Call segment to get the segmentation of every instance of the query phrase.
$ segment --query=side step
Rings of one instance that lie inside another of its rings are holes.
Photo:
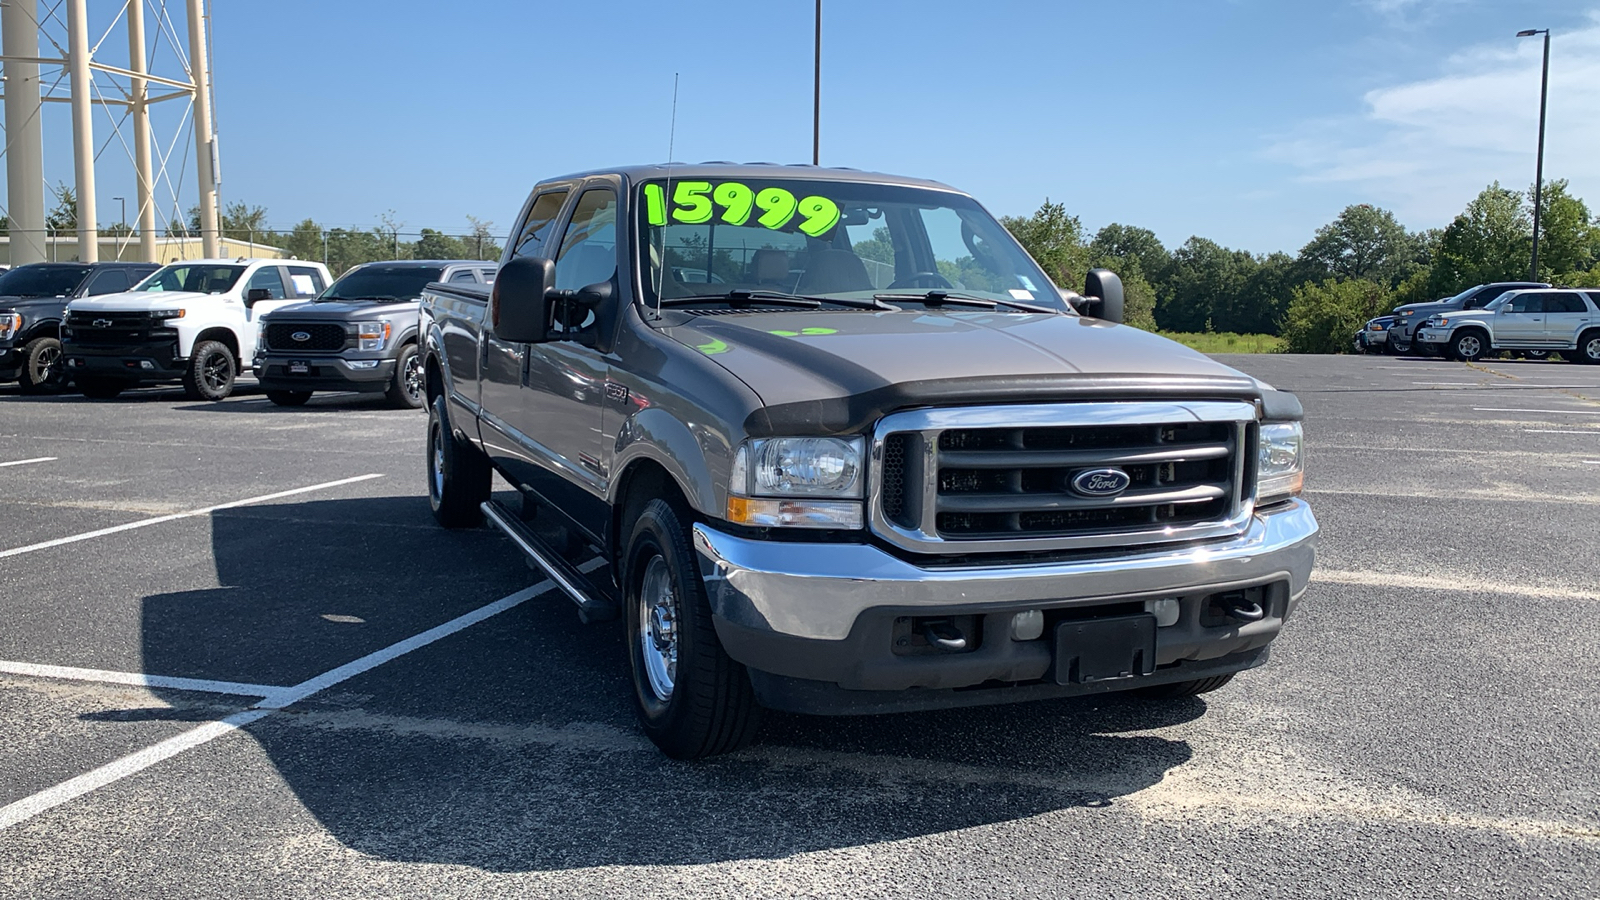
[[[523,524],[520,518],[495,501],[489,500],[479,505],[487,520],[510,538],[526,556],[543,570],[578,606],[581,620],[586,623],[614,619],[618,613],[618,606],[607,593],[595,585],[587,576]]]

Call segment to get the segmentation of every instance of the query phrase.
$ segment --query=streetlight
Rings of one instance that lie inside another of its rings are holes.
[[[119,234],[119,240],[117,258],[120,260],[125,243],[128,231],[126,223],[125,204],[125,198],[121,197],[113,197],[112,199],[119,201],[121,213],[121,231]]]
[[[816,0],[815,7],[814,87],[813,166],[820,166],[820,80],[821,70],[820,65],[822,0]]]
[[[1541,81],[1541,94],[1538,135],[1534,208],[1532,253],[1530,265],[1530,281],[1538,281],[1538,251],[1542,202],[1542,163],[1544,142],[1549,62],[1550,34],[1549,29],[1528,29],[1517,32],[1519,38],[1543,34],[1543,63]]]

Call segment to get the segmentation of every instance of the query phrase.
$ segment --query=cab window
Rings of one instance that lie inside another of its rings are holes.
[[[517,241],[512,255],[516,258],[543,255],[541,251],[550,235],[554,222],[564,203],[568,192],[563,189],[542,194],[535,201],[517,236]]]
[[[306,266],[289,266],[290,288],[295,296],[304,297],[314,297],[320,294],[327,286],[325,281],[320,271],[312,267]]]
[[[85,292],[86,296],[92,296],[127,291],[130,285],[128,274],[124,269],[107,269],[97,274],[88,286]]]
[[[252,275],[245,286],[245,293],[257,289],[268,289],[270,299],[286,299],[286,291],[281,275],[277,266],[265,266]]]

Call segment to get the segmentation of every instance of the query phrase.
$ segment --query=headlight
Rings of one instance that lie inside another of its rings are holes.
[[[1373,323],[1370,327],[1372,331],[1377,332],[1383,332],[1386,326],[1380,323]]]
[[[1265,505],[1299,495],[1303,486],[1303,435],[1301,422],[1262,423],[1260,433],[1256,496],[1258,505]]]
[[[0,313],[0,340],[8,340],[20,331],[22,326],[22,315],[12,312]]]
[[[1450,320],[1447,318],[1434,318],[1424,323],[1424,327],[1444,327],[1448,325]]]
[[[1415,310],[1401,310],[1398,314],[1403,317],[1411,317],[1415,312]]]
[[[163,320],[177,318],[181,318],[185,316],[187,310],[180,308],[175,309],[157,310],[149,311],[149,315],[152,319]]]
[[[391,325],[388,321],[357,322],[359,350],[366,351],[375,351],[383,349],[391,331]]]
[[[763,438],[746,442],[736,454],[729,487],[728,520],[740,524],[765,527],[795,527],[860,529],[863,525],[863,438]]]

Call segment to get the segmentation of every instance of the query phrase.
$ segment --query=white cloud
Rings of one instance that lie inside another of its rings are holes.
[[[1542,42],[1541,38],[1507,39],[1465,49],[1444,62],[1438,77],[1369,90],[1363,97],[1364,110],[1359,116],[1309,121],[1271,143],[1265,155],[1301,168],[1307,181],[1351,183],[1360,187],[1368,201],[1391,207],[1413,227],[1444,224],[1491,180],[1519,190],[1534,180]],[[1600,210],[1600,13],[1594,13],[1585,29],[1555,34],[1552,40],[1544,173],[1547,179],[1568,178],[1575,193]],[[1412,0],[1374,0],[1397,8],[1412,5]]]

